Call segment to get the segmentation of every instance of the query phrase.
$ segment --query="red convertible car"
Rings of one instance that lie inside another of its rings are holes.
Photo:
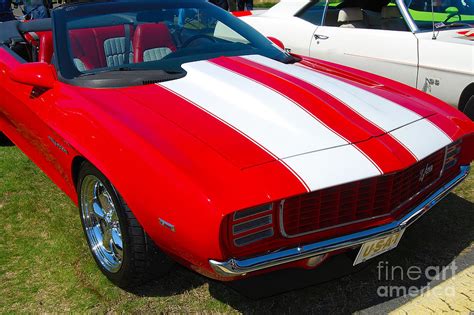
[[[361,263],[397,246],[404,230],[440,200],[467,176],[474,156],[474,122],[452,107],[417,90],[381,77],[338,65],[289,54],[230,14],[204,1],[140,0],[136,1],[102,1],[64,5],[53,10],[52,18],[24,23],[16,21],[0,24],[0,131],[13,142],[34,162],[79,206],[84,231],[93,256],[102,272],[118,286],[129,287],[167,270],[174,259],[211,279],[231,280],[283,268],[315,268],[332,255],[354,253],[354,264]]]

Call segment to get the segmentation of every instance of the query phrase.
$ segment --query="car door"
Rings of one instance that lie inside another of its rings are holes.
[[[2,96],[0,107],[1,112],[7,128],[6,132],[13,133],[16,140],[24,146],[28,146],[30,150],[32,149],[44,151],[40,142],[41,136],[45,133],[37,116],[33,111],[33,108],[45,109],[41,106],[38,106],[40,101],[35,95],[36,90],[31,86],[26,85],[15,82],[11,79],[10,74],[14,68],[25,62],[9,50],[2,47],[0,50],[0,92]]]
[[[417,39],[405,23],[395,2],[391,2],[388,6],[368,9],[359,7],[346,7],[339,1],[329,0],[322,25],[317,28],[310,49],[310,56],[360,69],[393,79],[406,84],[416,87],[418,67]],[[371,1],[368,5],[375,5]]]
[[[47,89],[17,82],[12,79],[11,74],[14,69],[23,63],[20,57],[16,56],[8,49],[0,48],[0,92],[2,96],[0,103],[0,114],[4,122],[5,133],[11,136],[13,140],[21,149],[27,155],[62,187],[70,175],[67,171],[67,166],[71,159],[68,153],[69,148],[53,130],[49,124],[52,109],[56,101],[56,89]]]
[[[309,2],[300,10],[300,3],[289,1],[280,3],[263,14],[257,14],[253,16],[242,17],[241,19],[266,36],[274,37],[282,41],[286,49],[294,53],[309,56],[311,42],[317,26],[321,24],[323,16],[326,0],[315,0]]]

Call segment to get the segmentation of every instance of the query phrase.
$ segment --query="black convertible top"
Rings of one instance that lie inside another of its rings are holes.
[[[16,20],[0,23],[0,44],[8,45],[18,41],[24,40],[22,34],[27,32],[48,31],[52,29],[51,17],[46,19],[41,19],[23,22]]]

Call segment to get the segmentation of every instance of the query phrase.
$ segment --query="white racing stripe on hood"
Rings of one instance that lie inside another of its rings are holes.
[[[396,129],[390,134],[409,150],[417,159],[421,159],[440,148],[444,144],[452,142],[441,130],[430,122],[423,120],[421,116],[414,112],[396,103],[345,82],[306,68],[298,66],[285,64],[274,60],[257,55],[242,57],[249,60],[278,70],[305,81],[323,90],[329,94],[340,100],[352,109],[385,131],[389,132]],[[401,127],[418,120],[422,120],[413,128]]]
[[[356,170],[357,174],[364,173],[364,177],[379,175],[380,173],[375,165],[354,147],[291,100],[277,92],[254,81],[206,61],[200,61],[182,65],[188,74],[181,79],[164,82],[158,84],[187,99],[199,107],[210,113],[242,133],[280,160],[305,153],[322,150],[334,147],[348,145],[344,152],[350,152],[351,158],[357,156],[355,164],[351,160],[347,160],[345,172],[347,176],[345,181],[343,176],[337,178],[343,183],[353,180],[352,169]],[[325,186],[328,180],[332,183],[334,179],[327,178],[310,167],[310,164],[324,163],[323,168],[333,168],[337,166],[329,159],[322,162],[318,158],[294,159],[289,158],[285,163],[306,183],[310,183],[309,190]],[[331,156],[332,150],[327,150],[326,156]],[[335,160],[343,157],[335,156]]]
[[[260,84],[209,62],[204,61],[186,64],[182,67],[188,72],[184,78],[165,82],[160,84],[183,96],[236,128],[256,141],[279,158],[283,158],[308,152],[349,144],[343,139],[319,122],[290,100],[278,93]]]
[[[401,143],[410,150],[415,157],[420,160],[428,156],[434,152],[446,146],[452,142],[450,138],[438,128],[434,126],[430,121],[424,119],[393,131],[390,134]]]
[[[284,160],[298,174],[317,174],[317,176],[305,176],[306,183],[313,191],[338,185],[380,175],[380,173],[375,167],[371,169],[367,167],[367,158],[352,146],[344,146],[326,150],[292,157]]]
[[[391,101],[379,96],[342,81],[306,68],[290,64],[286,64],[258,55],[253,55],[242,57],[249,60],[278,70],[310,83],[343,102],[349,107],[385,131],[390,131],[399,127],[420,119],[421,116]]]

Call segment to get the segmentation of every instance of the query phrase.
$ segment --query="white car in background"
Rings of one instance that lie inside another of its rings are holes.
[[[429,93],[460,109],[474,120],[474,0],[395,0],[283,0],[267,11],[253,11],[251,15],[240,17],[246,22],[264,34],[279,39],[291,52],[349,66],[391,78]]]

